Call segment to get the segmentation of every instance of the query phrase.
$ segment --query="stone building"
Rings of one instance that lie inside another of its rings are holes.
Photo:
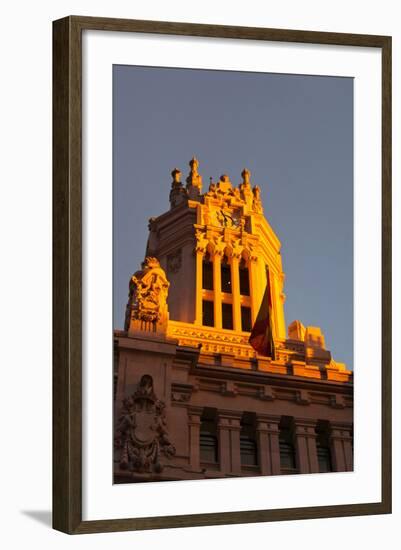
[[[131,277],[124,330],[114,331],[115,421],[115,450],[114,479],[116,483],[323,472],[353,470],[353,374],[341,363],[335,361],[325,346],[324,336],[318,327],[306,326],[296,320],[286,329],[284,314],[284,282],[279,239],[264,216],[259,187],[251,185],[249,170],[242,171],[242,182],[236,187],[225,174],[202,194],[202,178],[198,171],[198,161],[193,158],[185,185],[181,181],[181,171],[173,169],[169,210],[149,222],[149,236],[142,268]],[[258,355],[248,342],[267,284],[271,302],[270,326],[274,344],[271,357]]]

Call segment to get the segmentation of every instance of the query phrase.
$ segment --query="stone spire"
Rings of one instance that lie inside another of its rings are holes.
[[[188,193],[188,197],[193,200],[199,200],[200,195],[202,190],[202,178],[198,171],[199,163],[197,159],[194,156],[189,163],[190,168],[190,172],[186,180],[187,183],[186,188]]]

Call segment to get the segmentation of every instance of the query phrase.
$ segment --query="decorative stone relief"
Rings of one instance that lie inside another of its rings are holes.
[[[259,395],[260,399],[267,401],[273,401],[276,397],[275,393],[274,392],[270,386],[263,386],[259,388]]]
[[[296,393],[296,397],[295,399],[298,404],[303,405],[309,405],[311,402],[310,396],[308,392],[305,390],[298,390]]]
[[[196,244],[196,251],[199,252],[205,253],[208,243],[209,245],[209,240],[207,239],[205,234],[204,232],[200,230],[196,230],[195,235],[197,241]]]
[[[341,409],[345,408],[345,401],[343,396],[342,395],[334,394],[332,395],[330,395],[330,405],[334,408]]]
[[[190,401],[192,393],[195,389],[192,384],[178,383],[172,383],[171,400],[177,403],[187,403]]]
[[[180,392],[182,393],[177,392],[173,392],[171,396],[172,400],[172,401],[177,402],[184,403],[189,401],[191,397],[191,395],[190,393],[186,393]]]
[[[180,249],[175,252],[167,256],[167,267],[168,273],[176,273],[180,270],[182,263],[182,250]]]
[[[165,411],[165,403],[156,397],[153,387],[153,378],[149,375],[143,375],[139,383],[138,388],[132,395],[124,400],[116,432],[115,446],[120,452],[120,467],[135,472],[162,472],[163,466],[160,461],[161,455],[170,458],[175,455],[176,451],[168,436]]]
[[[222,383],[221,388],[221,393],[226,396],[229,396],[234,397],[238,394],[238,390],[236,384],[232,381],[226,381]]]

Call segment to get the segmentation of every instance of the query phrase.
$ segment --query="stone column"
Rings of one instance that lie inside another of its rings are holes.
[[[222,253],[219,251],[215,251],[213,258],[213,277],[214,299],[214,327],[222,329],[222,307],[221,284],[221,261]]]
[[[202,295],[203,279],[202,275],[203,269],[203,261],[204,251],[197,249],[195,253],[196,253],[196,289],[195,320],[195,324],[202,325]]]
[[[279,428],[280,416],[272,415],[257,415],[257,429],[258,459],[261,475],[279,475],[281,472],[279,438]]]
[[[231,269],[232,291],[233,322],[233,326],[234,330],[238,331],[242,331],[241,320],[241,314],[240,291],[239,268],[239,256],[233,254],[231,257]]]
[[[240,427],[241,413],[233,411],[220,411],[218,413],[219,448],[220,469],[222,474],[231,475],[241,475],[240,441]]]
[[[189,444],[189,458],[190,466],[193,470],[198,471],[200,470],[200,433],[201,417],[203,409],[200,407],[192,407],[188,409]]]
[[[295,424],[295,434],[296,446],[297,460],[299,471],[299,473],[315,473],[319,472],[316,443],[316,420],[306,419],[294,418]]]
[[[330,438],[330,447],[333,470],[340,472],[353,470],[353,461],[352,438],[352,428],[349,424],[335,423],[331,423]]]

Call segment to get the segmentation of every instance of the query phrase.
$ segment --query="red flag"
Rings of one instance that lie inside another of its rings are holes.
[[[272,305],[270,283],[268,270],[266,270],[267,278],[267,284],[261,304],[260,308],[249,339],[249,344],[256,350],[258,354],[270,357],[274,357],[274,346],[272,328]]]

